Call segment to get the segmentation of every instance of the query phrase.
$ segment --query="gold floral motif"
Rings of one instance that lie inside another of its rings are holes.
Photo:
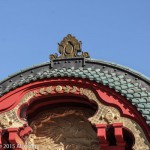
[[[29,92],[23,96],[23,97],[17,106],[13,109],[7,112],[0,114],[0,120],[1,120],[0,124],[0,128],[4,129],[16,127],[21,127],[28,122],[24,121],[26,120],[21,120],[17,115],[19,107],[34,97],[38,97],[40,95],[62,93],[66,93],[78,94],[86,96],[88,100],[94,101],[97,104],[98,108],[97,112],[96,113],[93,117],[89,118],[89,121],[93,124],[108,124],[119,123],[123,123],[123,126],[131,130],[131,131],[135,131],[133,133],[135,137],[135,143],[134,148],[137,150],[149,150],[150,144],[147,139],[142,129],[137,123],[130,119],[123,117],[120,116],[120,112],[115,108],[113,107],[107,106],[101,103],[99,99],[98,99],[93,91],[85,88],[79,88],[75,86],[71,86],[67,85],[65,86],[57,85],[59,86],[42,87],[44,88],[35,91],[35,90]],[[140,142],[140,146],[139,144]]]
[[[72,88],[73,87],[71,87],[67,85],[63,87],[63,91],[66,93],[70,93],[70,92]]]
[[[52,86],[48,87],[46,89],[47,94],[48,93],[52,93],[53,91],[53,90]]]
[[[62,89],[62,86],[61,87],[60,85],[56,86],[56,90],[55,88],[56,92],[58,92],[58,93],[62,91],[63,87]]]
[[[71,91],[69,92],[73,93],[77,92],[78,88],[75,86],[73,86]]]
[[[41,88],[39,92],[41,95],[45,95],[45,89],[43,88]]]
[[[35,90],[34,92],[33,90],[33,94],[36,98],[37,95],[37,91]]]

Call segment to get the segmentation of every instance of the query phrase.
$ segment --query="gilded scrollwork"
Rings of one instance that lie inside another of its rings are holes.
[[[88,53],[89,52],[82,52],[81,49],[81,45],[82,45],[81,41],[78,41],[75,37],[70,34],[68,34],[67,37],[66,37],[61,41],[62,42],[58,44],[58,51],[60,54],[60,55],[59,57],[57,53],[53,54],[50,55],[50,59],[52,60],[57,59],[69,58],[78,57],[88,58],[90,57]],[[80,52],[81,52],[81,54],[77,54]]]
[[[119,123],[123,123],[123,126],[130,129],[131,131],[135,131],[133,133],[135,137],[135,143],[134,148],[137,150],[149,150],[150,144],[147,139],[141,127],[134,121],[130,119],[120,116],[120,113],[116,108],[104,105],[100,101],[92,90],[84,88],[80,88],[76,86],[64,85],[66,86],[59,85],[54,86],[42,87],[41,89],[37,89],[29,92],[24,95],[17,106],[13,109],[7,112],[0,114],[0,120],[1,120],[0,124],[0,128],[3,129],[17,127],[21,127],[28,122],[24,121],[26,120],[21,120],[17,115],[19,107],[30,100],[30,99],[38,97],[44,95],[42,96],[46,95],[59,94],[68,93],[81,95],[87,97],[88,100],[93,101],[97,104],[98,108],[96,114],[88,119],[92,124],[108,124]],[[140,142],[140,147],[139,145]]]

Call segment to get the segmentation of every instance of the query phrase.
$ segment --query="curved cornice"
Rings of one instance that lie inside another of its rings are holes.
[[[46,78],[63,77],[69,77],[82,78],[92,80],[103,85],[108,86],[118,92],[128,100],[134,105],[136,106],[138,111],[140,111],[142,115],[146,120],[147,124],[149,124],[150,126],[150,79],[141,74],[138,73],[133,70],[130,69],[117,64],[101,61],[82,58],[71,58],[69,59],[57,59],[50,62],[44,63],[21,71],[15,74],[10,76],[6,79],[0,82],[0,95],[2,96],[12,90],[25,84],[39,80],[46,79]]]

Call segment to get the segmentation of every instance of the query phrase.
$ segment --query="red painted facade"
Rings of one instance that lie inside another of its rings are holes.
[[[27,84],[12,91],[0,98],[0,113],[6,112],[14,108],[20,101],[24,95],[30,91],[38,91],[42,89],[38,94],[36,92],[36,98],[30,99],[27,103],[22,105],[18,110],[18,117],[23,117],[19,115],[22,114],[24,118],[25,116],[31,114],[38,109],[41,110],[44,106],[53,104],[58,103],[56,104],[67,102],[87,104],[93,108],[93,104],[89,101],[83,101],[87,98],[77,92],[75,93],[60,93],[54,92],[50,94],[45,90],[49,86],[58,86],[56,85],[65,86],[65,85],[72,86],[76,86],[82,88],[87,88],[93,91],[101,102],[102,103],[109,106],[112,106],[118,109],[123,117],[130,118],[136,122],[142,127],[144,132],[148,139],[150,139],[150,128],[145,122],[145,120],[132,104],[123,97],[118,93],[108,87],[85,79],[65,78],[54,78],[52,79],[48,79],[34,82]],[[98,124],[94,126],[97,128],[97,135],[100,142],[100,146],[102,150],[124,150],[126,145],[126,144],[123,138],[123,124],[116,123],[111,125],[113,129],[114,136],[116,141],[116,145],[110,145],[108,140],[106,128],[108,128],[108,126],[104,124]],[[0,131],[0,143],[3,147],[7,144],[11,144],[13,149],[17,150],[22,148],[17,147],[17,145],[24,145],[24,137],[29,135],[32,130],[28,125],[29,124],[24,124],[24,126],[20,128],[11,128],[7,130]],[[62,98],[64,96],[69,96],[76,98],[72,100]],[[30,107],[34,102],[32,109],[27,111],[27,109],[24,109]],[[46,100],[50,97],[54,99],[50,101]],[[56,101],[55,97],[59,97],[57,96],[62,97]],[[42,99],[46,99],[45,100],[42,103]],[[0,148],[2,150],[5,148]],[[39,93],[41,92],[44,94]]]

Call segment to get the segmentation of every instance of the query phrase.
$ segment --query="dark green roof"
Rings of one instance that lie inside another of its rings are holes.
[[[1,96],[18,87],[40,79],[58,77],[71,77],[87,79],[106,85],[118,92],[134,105],[136,106],[137,110],[141,112],[142,116],[146,119],[146,123],[150,125],[150,79],[128,68],[112,63],[101,61],[87,59],[77,58],[76,59],[72,59],[56,60],[50,63],[50,62],[35,66],[27,69],[15,74],[0,82],[0,94]]]

